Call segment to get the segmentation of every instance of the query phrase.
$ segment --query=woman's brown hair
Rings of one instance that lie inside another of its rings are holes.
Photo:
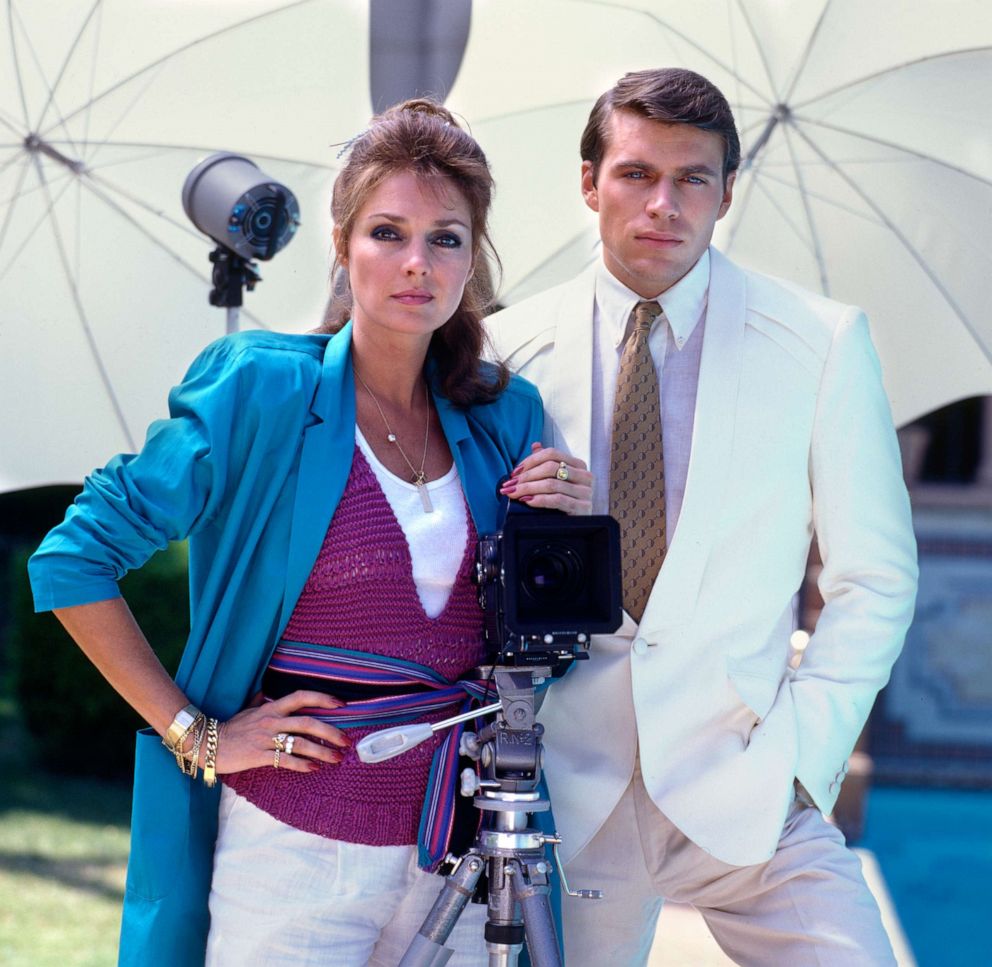
[[[428,356],[434,358],[443,395],[457,405],[464,406],[493,401],[510,381],[505,364],[485,365],[480,361],[486,339],[482,321],[493,303],[494,291],[489,259],[499,264],[488,230],[488,217],[494,185],[486,157],[477,143],[442,105],[427,98],[409,99],[374,117],[368,129],[356,137],[349,147],[349,158],[334,183],[331,210],[340,241],[332,272],[334,291],[320,332],[338,332],[352,315],[353,299],[342,264],[357,215],[372,192],[389,177],[409,171],[429,183],[447,182],[459,189],[471,212],[473,269],[456,312],[432,337]]]

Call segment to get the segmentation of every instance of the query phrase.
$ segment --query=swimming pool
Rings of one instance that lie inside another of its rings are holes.
[[[874,852],[919,967],[976,967],[992,963],[992,790],[970,791],[891,787],[876,787],[869,792],[864,837],[856,845]]]

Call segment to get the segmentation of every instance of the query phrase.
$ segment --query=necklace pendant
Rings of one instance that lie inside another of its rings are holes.
[[[429,514],[435,512],[431,501],[429,492],[423,474],[418,474],[414,482],[419,493],[424,513]]]
[[[396,443],[396,435],[391,432],[387,434],[387,441],[391,443]]]

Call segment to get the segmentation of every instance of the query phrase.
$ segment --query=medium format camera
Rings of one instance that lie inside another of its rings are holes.
[[[610,516],[569,516],[559,512],[534,510],[511,504],[500,532],[479,538],[474,581],[479,587],[479,601],[484,613],[486,643],[495,656],[495,665],[552,665],[557,676],[576,658],[586,658],[590,634],[614,632],[622,622],[620,542],[618,523]]]

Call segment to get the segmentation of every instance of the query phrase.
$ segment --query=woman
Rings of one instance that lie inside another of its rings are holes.
[[[538,505],[587,514],[592,480],[581,462],[538,445],[543,418],[535,389],[482,361],[481,314],[490,296],[484,264],[492,181],[483,152],[441,106],[413,100],[388,110],[354,140],[332,196],[337,263],[347,272],[346,323],[333,335],[238,334],[208,346],[170,397],[171,419],[153,424],[141,454],[117,457],[91,477],[62,524],[48,536],[29,564],[37,608],[51,609],[118,692],[153,726],[138,738],[131,851],[121,944],[122,964],[201,964],[209,926],[209,963],[394,964],[441,886],[433,870],[447,847],[446,824],[422,804],[435,747],[394,760],[393,771],[358,764],[351,743],[371,727],[357,714],[373,693],[341,665],[384,662],[392,676],[379,697],[426,693],[449,700],[430,714],[440,719],[463,703],[459,679],[482,658],[481,620],[468,579],[475,535],[497,527],[496,481],[510,473],[503,494]],[[162,668],[117,591],[116,580],[170,541],[190,537],[191,634],[175,683]],[[455,964],[484,960],[482,933],[477,910],[462,917]]]

